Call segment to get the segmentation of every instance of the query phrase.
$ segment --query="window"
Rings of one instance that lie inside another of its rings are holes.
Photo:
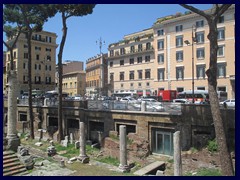
[[[123,55],[125,54],[125,48],[121,48],[120,50],[120,54]]]
[[[16,59],[16,52],[15,50],[13,57],[14,55],[14,59]]]
[[[23,63],[23,69],[27,69],[26,63]]]
[[[184,91],[184,88],[180,87],[177,87],[177,92],[181,92]]]
[[[184,68],[182,67],[176,67],[176,79],[178,80],[182,80],[184,77]]]
[[[134,80],[134,71],[130,71],[129,74],[129,78],[130,80]]]
[[[130,52],[133,53],[135,52],[135,47],[133,46],[130,47]]]
[[[164,40],[159,40],[158,43],[158,50],[163,50],[164,48]]]
[[[110,67],[113,67],[113,62],[112,61],[109,63]]]
[[[228,92],[226,90],[226,86],[219,86],[218,88],[217,86],[217,91],[221,91]]]
[[[141,83],[138,83],[138,86],[141,87]]]
[[[124,79],[124,72],[120,72],[120,80],[123,81]]]
[[[205,55],[205,49],[203,48],[198,48],[197,51],[197,59],[204,59]]]
[[[158,54],[158,62],[159,64],[164,63],[164,54]]]
[[[138,79],[142,79],[142,70],[139,70],[138,73]]]
[[[41,47],[39,47],[35,46],[35,50],[37,51],[41,51]]]
[[[176,47],[182,47],[183,45],[183,36],[177,36],[176,39]]]
[[[51,48],[46,48],[46,52],[51,52]]]
[[[48,55],[47,57],[47,61],[51,61],[51,56]]]
[[[114,78],[114,73],[110,73],[110,83],[113,82]]]
[[[151,43],[149,42],[147,43],[146,44],[146,50],[150,50],[151,48]]]
[[[205,65],[197,65],[197,77],[198,79],[205,78]]]
[[[23,82],[26,83],[28,82],[28,78],[26,77],[29,77],[24,75],[23,78]]]
[[[145,56],[145,62],[150,62],[150,55],[146,55],[148,56]]]
[[[217,56],[220,57],[225,55],[225,46],[223,45],[219,45],[221,46],[218,46]]]
[[[134,58],[130,58],[130,64],[134,64]]]
[[[39,76],[35,76],[35,84],[37,84],[41,83],[41,77]]]
[[[223,28],[219,29],[218,30],[218,40],[224,40],[225,38],[225,29]]]
[[[196,21],[196,28],[204,27],[204,20],[199,20],[201,21]]]
[[[142,50],[142,44],[139,44],[138,47],[138,52],[141,52]]]
[[[41,70],[41,65],[39,64],[35,64],[35,70]]]
[[[179,61],[177,62],[182,61],[183,61],[183,51],[177,51],[176,54],[176,61]]]
[[[47,77],[45,78],[46,84],[51,84],[51,77]]]
[[[142,63],[142,57],[138,57],[137,60],[138,63]]]
[[[24,53],[24,59],[28,59],[28,53]]]
[[[125,85],[121,84],[121,88],[125,87],[123,86]]]
[[[150,85],[149,81],[148,83],[147,81],[146,86],[149,87]]]
[[[130,87],[133,87],[134,84],[132,83],[130,83]]]
[[[197,87],[197,90],[205,90],[205,87]]]
[[[165,69],[163,68],[159,69],[158,70],[158,81],[163,81],[164,79],[164,73]]]
[[[224,16],[220,16],[218,20],[218,23],[224,23]]]
[[[113,57],[114,55],[114,51],[112,50],[110,50],[110,57]]]
[[[198,32],[197,31],[196,36],[197,43],[204,43],[204,32]]]
[[[120,66],[123,66],[124,64],[124,60],[120,60]]]
[[[151,77],[151,70],[150,69],[146,69],[145,72],[145,79],[150,79]]]
[[[158,36],[160,36],[164,35],[164,31],[165,30],[161,29],[157,31]]]
[[[226,75],[226,63],[218,63],[217,66],[218,70],[217,68],[217,75],[218,79],[220,77],[225,77]]]
[[[181,32],[183,29],[183,25],[179,25],[177,26],[176,26],[175,30],[176,28],[176,32]]]
[[[45,40],[47,40],[45,41],[51,43],[51,37],[46,36]]]

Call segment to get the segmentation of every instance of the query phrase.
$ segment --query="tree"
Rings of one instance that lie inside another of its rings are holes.
[[[59,4],[55,6],[57,7],[56,8],[61,15],[62,19],[62,23],[63,27],[62,28],[62,32],[63,32],[59,50],[58,57],[58,78],[59,76],[58,83],[58,99],[59,103],[58,110],[58,134],[59,132],[58,139],[59,143],[63,138],[63,130],[62,111],[62,56],[65,43],[67,36],[67,19],[73,16],[84,16],[92,13],[95,6],[95,4]]]
[[[34,121],[32,105],[32,78],[31,80],[32,72],[32,56],[31,43],[32,33],[34,32],[38,32],[42,30],[42,27],[45,21],[47,21],[49,17],[54,16],[56,12],[53,7],[52,5],[38,4],[7,4],[6,3],[5,8],[7,8],[13,12],[13,14],[8,16],[8,21],[12,23],[16,23],[21,24],[23,28],[22,29],[24,33],[25,33],[27,37],[28,51],[28,92],[29,96],[28,100],[29,106],[29,112],[30,132],[30,138],[34,139]],[[18,18],[14,18],[15,15]]]
[[[217,27],[217,23],[220,17],[231,5],[232,4],[228,4],[218,5],[219,4],[214,5],[213,9],[208,13],[200,10],[192,6],[184,4],[179,4],[183,7],[203,17],[207,20],[209,27],[209,32],[208,36],[207,36],[210,42],[210,60],[209,69],[205,72],[208,77],[208,86],[210,102],[211,110],[212,113],[215,130],[217,143],[219,148],[221,167],[223,175],[229,176],[233,176],[234,175],[234,171],[232,162],[229,150],[228,149],[226,138],[226,133],[225,135],[223,120],[222,120],[219,106],[219,102],[216,89],[217,85],[217,55],[218,45],[217,38],[218,32]]]

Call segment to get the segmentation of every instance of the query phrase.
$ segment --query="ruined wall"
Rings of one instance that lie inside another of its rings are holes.
[[[140,161],[144,159],[151,154],[149,141],[141,137],[134,133],[129,133],[127,136],[127,158],[129,162]],[[109,156],[114,157],[118,159],[120,158],[119,145],[118,133],[116,131],[112,131],[110,132],[109,133],[109,137],[106,137],[104,140],[103,149],[103,153],[105,156]]]
[[[89,140],[98,138],[102,145],[104,139],[109,136],[109,131],[116,131],[119,125],[123,124],[129,126],[131,129],[131,133],[135,133],[141,138],[149,141],[151,151],[152,137],[152,132],[154,128],[156,128],[174,133],[175,131],[180,130],[181,134],[182,149],[185,150],[193,146],[198,147],[205,145],[207,141],[215,136],[213,120],[211,115],[210,106],[206,105],[195,106],[189,105],[184,105],[182,108],[182,114],[178,115],[172,115],[165,112],[161,113],[149,112],[135,112],[112,110],[114,111],[94,110],[90,110],[81,108],[63,107],[63,113],[64,131],[66,135],[73,133],[74,139],[79,140],[79,134],[77,129],[68,129],[67,123],[68,119],[76,119],[86,124],[86,138]],[[38,136],[38,128],[45,129],[48,131],[43,134],[46,138],[52,137],[51,130],[49,126],[49,120],[52,118],[57,118],[57,107],[33,107],[35,132]],[[223,119],[227,134],[227,139],[229,140],[229,144],[235,144],[235,110],[229,109],[221,109]],[[19,132],[29,131],[29,121],[20,121],[20,114],[24,114],[27,116],[28,107],[19,105],[17,114],[17,128]],[[3,113],[7,114],[7,111]]]

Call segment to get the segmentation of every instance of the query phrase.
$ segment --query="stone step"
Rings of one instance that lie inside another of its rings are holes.
[[[29,174],[29,172],[27,170],[20,173],[12,175],[14,176],[25,176]]]
[[[12,159],[12,158],[16,158],[18,156],[15,154],[11,154],[9,155],[5,155],[3,156],[3,160]]]
[[[155,171],[160,169],[160,168],[164,166],[164,170],[165,168],[165,162],[161,161],[156,161],[150,164],[135,172],[134,171],[134,175],[137,175],[142,176],[151,172],[151,171]]]
[[[5,163],[3,164],[3,168],[8,168],[13,166],[20,165],[20,162],[18,161],[13,161],[15,162]]]
[[[16,157],[9,159],[5,159],[3,160],[3,164],[6,164],[18,161],[20,160]]]
[[[20,164],[21,165],[16,165],[11,167],[5,168],[3,169],[3,173],[14,171],[20,169],[24,168],[25,169],[26,169],[25,166]]]
[[[11,176],[15,175],[15,176],[20,174],[26,171],[27,171],[25,167],[23,168],[22,168],[11,171],[4,173],[3,172],[3,176]]]
[[[3,156],[7,155],[11,155],[16,153],[12,151],[11,151],[3,151]]]

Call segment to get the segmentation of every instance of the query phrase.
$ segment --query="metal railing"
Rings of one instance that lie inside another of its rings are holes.
[[[139,101],[133,102],[120,101],[114,100],[116,101],[110,100],[105,101],[99,100],[78,101],[73,101],[63,100],[64,107],[79,107],[87,109],[98,110],[115,110],[132,111],[153,112],[163,112],[176,113],[180,113],[181,111],[182,105],[181,103],[163,102],[143,102]],[[57,107],[58,105],[58,99],[56,98],[51,99],[47,98],[43,99],[33,98],[33,105],[36,106],[53,107]],[[18,102],[19,105],[28,105],[28,99],[19,99]]]

